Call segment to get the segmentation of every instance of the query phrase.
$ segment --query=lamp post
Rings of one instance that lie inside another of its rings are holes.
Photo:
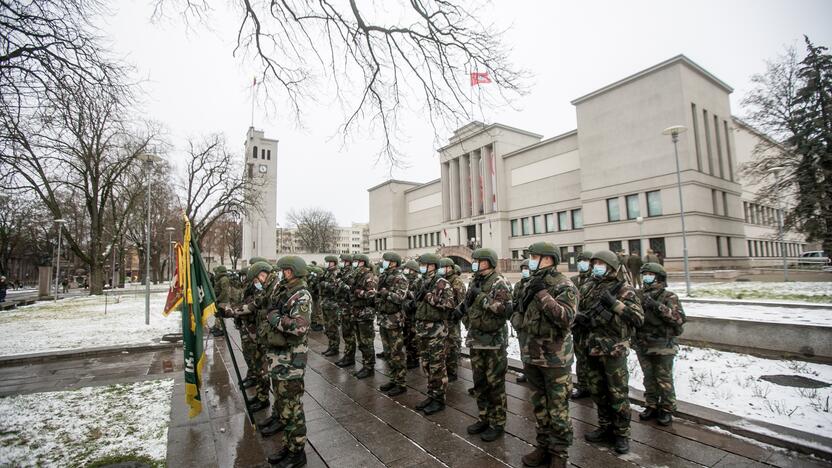
[[[686,294],[690,297],[690,280],[688,258],[688,253],[684,212],[679,159],[678,152],[678,135],[686,131],[687,127],[680,125],[668,127],[661,133],[665,135],[670,135],[674,146],[674,150],[679,198],[683,246],[683,254],[684,270],[686,286]]]
[[[172,246],[173,248],[172,234],[176,228],[170,227],[165,228],[169,235],[169,243],[168,266],[168,282],[170,282],[172,278]]]
[[[138,160],[143,161],[145,167],[147,183],[147,213],[146,236],[146,259],[145,280],[146,286],[145,290],[146,294],[145,303],[145,324],[149,326],[150,310],[150,253],[151,249],[150,244],[150,215],[151,211],[150,202],[150,182],[151,184],[150,171],[151,167],[154,162],[161,161],[162,158],[157,155],[149,153],[142,153],[137,156]]]
[[[769,168],[768,172],[774,175],[775,179],[775,191],[778,202],[777,207],[778,235],[783,263],[784,282],[788,281],[787,257],[784,239],[783,226],[782,199],[780,193],[780,175],[784,169],[784,168],[780,166]]]
[[[60,218],[53,221],[58,225],[59,237],[59,241],[57,246],[56,269],[55,284],[55,288],[54,301],[57,301],[58,297],[59,288],[60,268],[61,248],[62,240],[62,226],[66,223],[65,219]]]
[[[636,223],[638,224],[639,228],[639,255],[643,257],[644,248],[643,229],[643,225],[644,219],[641,215],[636,218]]]

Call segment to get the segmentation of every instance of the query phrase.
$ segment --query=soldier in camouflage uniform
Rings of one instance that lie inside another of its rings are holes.
[[[361,379],[366,378],[374,374],[375,358],[374,344],[375,336],[374,322],[375,318],[374,302],[377,291],[378,280],[373,272],[371,264],[367,255],[360,254],[354,256],[353,263],[355,269],[352,282],[351,311],[351,318],[354,324],[358,346],[362,354],[362,368],[354,374],[356,378]]]
[[[572,328],[576,361],[576,367],[577,383],[571,394],[571,399],[579,399],[591,396],[588,386],[587,365],[588,345],[587,341],[588,329],[582,321],[574,321]],[[571,277],[571,280],[580,291],[591,278],[590,271],[590,263],[592,252],[582,251],[576,256],[577,268],[580,273]],[[585,310],[583,316],[587,316]]]
[[[458,368],[462,343],[460,319],[452,316],[449,320],[448,325],[448,337],[446,343],[446,370],[449,383],[458,380]],[[457,270],[453,260],[449,258],[441,258],[438,273],[442,273],[451,284],[454,291],[455,303],[460,304],[464,300],[466,292],[466,286]]]
[[[324,319],[320,302],[320,280],[323,274],[323,270],[317,266],[314,262],[307,265],[308,274],[306,278],[308,290],[313,299],[312,322],[309,330],[316,331],[323,331]]]
[[[521,458],[526,466],[539,466],[566,467],[567,452],[572,440],[572,430],[568,403],[571,387],[571,369],[574,359],[571,326],[577,306],[577,289],[569,279],[556,269],[560,259],[557,246],[547,242],[537,242],[528,248],[531,277],[524,287],[523,295],[512,322],[519,330],[521,352],[526,378],[532,389],[531,402],[534,408],[537,435],[535,450]]]
[[[469,434],[479,434],[482,440],[488,442],[494,441],[503,434],[506,421],[506,404],[505,377],[508,365],[507,358],[508,329],[507,322],[512,309],[510,284],[495,270],[499,260],[495,250],[487,248],[479,248],[472,253],[472,269],[474,275],[464,299],[454,312],[454,319],[461,319],[467,328],[466,345],[469,350],[474,383],[474,392],[478,409],[478,421],[467,428]]]
[[[521,274],[521,278],[518,282],[514,284],[512,291],[512,297],[513,313],[510,318],[512,327],[517,335],[519,343],[524,339],[520,335],[519,327],[523,324],[518,320],[522,320],[522,311],[521,311],[523,295],[525,290],[525,286],[528,282],[530,278],[529,261],[526,259],[521,262],[520,270]],[[527,381],[525,374],[520,373],[516,379],[518,383],[523,383]],[[522,360],[522,349],[521,351],[521,362]]]
[[[416,409],[428,415],[444,410],[447,385],[446,360],[445,352],[448,333],[448,318],[457,305],[454,296],[454,291],[450,282],[442,276],[437,274],[440,262],[439,256],[429,253],[419,256],[419,267],[424,279],[419,291],[413,296],[416,307],[416,331],[419,341],[420,364],[428,379],[427,398],[416,405]]]
[[[389,350],[390,348],[388,330],[381,325],[384,318],[382,314],[377,314],[377,321],[380,339],[382,346],[382,351],[376,354],[376,358],[388,359],[390,354]],[[384,260],[377,262],[374,266],[374,270],[378,278],[380,291],[382,279],[385,273]]]
[[[672,414],[676,408],[676,402],[673,375],[673,366],[678,347],[676,337],[682,334],[685,315],[677,295],[666,289],[666,273],[663,267],[657,263],[645,263],[640,270],[644,286],[638,293],[644,312],[644,325],[637,330],[634,345],[643,374],[645,409],[638,417],[642,420],[656,419],[661,426],[669,426],[672,422]]]
[[[418,340],[415,334],[415,317],[416,307],[413,298],[420,288],[422,283],[422,278],[419,272],[419,266],[416,261],[410,260],[404,264],[403,273],[408,280],[409,285],[406,299],[403,305],[405,316],[404,332],[403,335],[404,339],[407,369],[412,369],[419,366],[418,347]]]
[[[304,377],[308,350],[307,335],[311,320],[312,300],[305,279],[308,273],[306,263],[298,256],[287,256],[278,260],[276,268],[281,279],[279,286],[275,288],[269,298],[267,308],[268,312],[261,326],[262,334],[265,338],[268,349],[266,356],[278,406],[278,414],[284,424],[283,431],[282,450],[268,457],[269,463],[278,467],[300,467],[306,465],[306,458],[304,450],[306,439],[306,427],[302,399],[304,391]]]
[[[403,309],[403,304],[407,297],[408,291],[408,280],[404,275],[400,266],[402,262],[401,256],[394,252],[385,252],[383,256],[382,266],[383,272],[378,281],[378,292],[376,296],[376,307],[380,329],[385,331],[389,345],[388,366],[390,370],[390,381],[378,388],[390,396],[396,396],[405,392],[406,360],[404,345],[404,338],[405,316]]]
[[[351,296],[352,280],[354,275],[353,258],[351,254],[341,254],[339,258],[339,265],[341,269],[338,279],[338,285],[337,294],[340,306],[339,311],[339,315],[342,337],[345,345],[344,349],[344,353],[341,359],[334,364],[340,367],[347,367],[355,365],[355,354],[357,349],[355,323],[352,319],[350,301]]]
[[[629,452],[630,414],[628,395],[628,377],[627,357],[629,350],[629,340],[643,323],[643,312],[635,291],[627,282],[619,278],[621,265],[616,254],[608,250],[593,253],[591,260],[591,274],[593,279],[585,284],[580,293],[579,316],[583,325],[588,327],[588,354],[587,363],[590,391],[598,412],[599,428],[584,435],[589,442],[612,441],[616,452],[622,454]]]
[[[338,296],[337,296],[340,271],[338,267],[338,257],[329,255],[325,257],[326,269],[320,279],[320,298],[324,319],[325,331],[328,341],[328,348],[321,354],[325,356],[334,356],[339,353],[340,339],[339,319],[338,315],[339,309]]]

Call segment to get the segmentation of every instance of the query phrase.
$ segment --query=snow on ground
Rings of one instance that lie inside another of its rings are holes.
[[[712,298],[753,299],[814,302],[819,303],[832,303],[832,281],[826,282],[707,282],[691,284],[692,297]],[[670,282],[667,287],[682,297],[686,296],[684,282]]]
[[[681,346],[674,368],[674,377],[677,400],[713,408],[724,412],[817,434],[832,438],[832,387],[809,389],[781,386],[759,379],[760,376],[777,374],[798,375],[832,384],[832,366],[799,361],[766,359],[740,354],[687,346]],[[643,391],[643,376],[635,351],[629,354],[630,386]],[[516,338],[511,337],[508,348],[508,356],[519,360],[519,346]]]
[[[151,294],[150,311],[150,325],[144,324],[145,310],[143,295],[121,295],[106,298],[106,314],[104,296],[86,296],[63,299],[56,302],[46,301],[12,310],[0,312],[0,328],[4,333],[4,337],[0,342],[0,356],[4,356],[62,350],[90,348],[108,346],[150,343],[161,338],[164,334],[178,332],[181,328],[181,316],[175,312],[165,318],[162,313],[166,294]]]
[[[686,315],[690,317],[706,317],[774,323],[814,325],[832,327],[832,310],[824,309],[814,309],[764,306],[740,304],[717,304],[684,302],[683,307]]]
[[[0,398],[0,466],[84,466],[103,457],[136,456],[151,458],[156,466],[163,466],[166,457],[170,402],[174,381],[168,379],[97,387],[88,387],[73,391],[40,393]]]

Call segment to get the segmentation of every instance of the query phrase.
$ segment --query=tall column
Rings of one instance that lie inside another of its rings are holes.
[[[459,175],[459,159],[454,159],[450,161],[449,181],[450,191],[450,219],[453,220],[459,219],[460,215],[460,188],[459,184],[460,180]]]
[[[492,175],[493,165],[491,160],[493,151],[491,146],[487,146],[482,149],[482,153],[483,155],[481,164],[483,165],[484,199],[483,198],[484,213],[489,213],[493,212],[493,201],[494,191]]]
[[[450,186],[449,165],[448,161],[441,164],[441,177],[442,199],[442,205],[443,221],[448,221],[451,219],[450,210]]]
[[[460,188],[461,214],[461,218],[471,217],[471,184],[469,155],[466,154],[459,157]]]
[[[482,213],[482,207],[483,207],[481,187],[480,166],[481,154],[479,150],[470,153],[470,171],[471,189],[472,211],[472,216],[477,216]]]

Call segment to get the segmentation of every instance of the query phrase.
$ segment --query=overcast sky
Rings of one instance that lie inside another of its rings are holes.
[[[805,1],[706,1],[670,2],[648,1],[563,2],[558,1],[500,1],[481,12],[485,21],[509,28],[504,39],[512,49],[512,61],[534,75],[529,94],[517,103],[519,111],[484,109],[484,121],[504,123],[550,137],[576,128],[576,117],[570,100],[681,53],[736,89],[732,97],[732,113],[743,116],[740,101],[750,87],[750,75],[764,70],[764,61],[777,56],[787,44],[803,48],[802,35],[807,34],[817,45],[832,45],[832,2],[827,0]],[[231,147],[242,155],[244,137],[251,120],[251,80],[258,69],[232,53],[239,16],[218,10],[209,26],[186,27],[176,16],[162,22],[151,22],[152,6],[149,0],[121,0],[113,3],[112,12],[101,24],[115,54],[135,66],[145,92],[140,106],[143,116],[163,123],[173,144],[181,145],[184,138],[215,132],[224,132]],[[278,222],[285,225],[285,215],[291,208],[324,207],[332,211],[341,225],[368,221],[368,188],[391,177],[388,166],[374,164],[380,142],[367,134],[352,135],[345,147],[337,130],[343,116],[324,103],[306,108],[300,128],[290,113],[256,106],[254,124],[270,138],[280,139],[278,170]],[[423,182],[439,178],[435,132],[418,116],[407,116],[400,124],[407,138],[398,145],[405,151],[410,167],[392,170],[393,178]],[[450,133],[438,136],[444,142]]]

